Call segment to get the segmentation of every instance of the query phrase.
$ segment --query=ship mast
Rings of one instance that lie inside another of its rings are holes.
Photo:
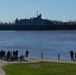
[[[37,18],[38,16],[38,10],[37,12]]]

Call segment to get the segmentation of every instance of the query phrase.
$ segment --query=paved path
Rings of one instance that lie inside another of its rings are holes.
[[[42,59],[36,58],[38,59],[30,58],[26,58],[26,62],[30,63],[31,62],[38,62],[42,61],[47,62],[51,62],[64,63],[71,63],[76,64],[76,61],[66,60],[64,60],[60,59],[62,60],[54,59],[44,59],[46,58]]]
[[[41,59],[37,58],[39,59],[29,58],[24,58],[27,60],[23,61],[13,61],[15,62],[8,61],[0,60],[0,75],[5,75],[4,69],[3,71],[1,68],[2,66],[13,63],[20,63],[18,62],[23,63],[27,63],[38,62],[42,61],[45,62],[50,62],[63,63],[69,63],[76,64],[76,62],[74,61],[67,60],[63,60],[51,59]]]
[[[0,60],[0,75],[5,75],[5,72],[1,67],[7,64],[7,62],[2,60]]]

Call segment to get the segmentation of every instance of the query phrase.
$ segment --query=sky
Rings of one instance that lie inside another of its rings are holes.
[[[37,10],[39,15],[41,13],[42,14],[42,18],[45,19],[54,20],[67,21],[72,20],[76,20],[76,0],[0,0],[0,21],[5,22],[14,22],[14,21],[16,18],[21,19],[29,18],[32,17],[36,17],[37,12]]]

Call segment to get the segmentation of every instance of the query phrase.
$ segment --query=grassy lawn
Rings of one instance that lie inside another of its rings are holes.
[[[3,67],[4,71],[5,69],[6,75],[76,75],[76,64],[67,64],[57,63],[43,62],[39,62],[37,63],[21,63],[11,64]]]

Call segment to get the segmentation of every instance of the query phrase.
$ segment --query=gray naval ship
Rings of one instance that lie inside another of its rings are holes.
[[[48,24],[50,21],[46,19],[42,19],[41,17],[43,16],[40,14],[38,15],[36,16],[38,17],[34,17],[29,19],[22,19],[18,20],[18,17],[15,21],[15,25],[48,25]]]
[[[29,19],[22,19],[18,20],[18,18],[16,19],[13,26],[14,26],[14,29],[29,30],[46,30],[50,29],[50,25],[54,25],[53,22],[47,19],[42,19],[42,15],[40,14],[38,15],[36,16],[38,17],[34,17]]]

